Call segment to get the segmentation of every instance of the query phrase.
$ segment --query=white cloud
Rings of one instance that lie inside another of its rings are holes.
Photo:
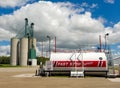
[[[21,32],[19,31],[24,31],[24,18],[28,17],[27,18],[29,19],[30,23],[33,22],[35,23],[35,27],[34,32],[35,30],[35,36],[39,42],[41,41],[45,41],[49,40],[45,37],[48,35],[52,37],[51,38],[57,37],[57,47],[60,48],[77,48],[77,50],[80,46],[81,45],[94,44],[98,44],[99,42],[99,35],[103,36],[102,37],[102,42],[104,42],[104,34],[108,32],[110,33],[109,39],[111,40],[108,42],[113,43],[118,42],[120,41],[119,34],[120,36],[120,32],[119,28],[120,24],[119,23],[114,25],[113,29],[112,27],[109,27],[105,28],[103,24],[105,20],[101,17],[102,18],[96,19],[92,18],[91,13],[91,12],[85,12],[83,8],[82,7],[75,9],[73,4],[69,3],[53,3],[49,1],[39,1],[41,2],[30,4],[29,4],[16,11],[11,15],[6,15],[0,16],[0,25],[2,31],[4,31],[0,33],[6,34],[4,35],[6,36],[2,35],[4,38],[1,37],[1,40],[7,38],[11,35],[7,35],[8,32],[11,32],[12,36],[16,34],[20,34]],[[86,13],[81,14],[77,14],[80,12],[84,12]],[[37,51],[38,53],[40,50],[38,46]],[[114,32],[113,30],[114,28]]]
[[[9,40],[12,35],[11,32],[7,31],[9,30],[5,30],[1,28],[0,29],[0,40]],[[14,35],[14,34],[13,33],[13,35]]]
[[[116,47],[120,49],[120,45],[119,45]]]
[[[84,2],[79,6],[83,7],[91,9],[90,8],[92,9],[95,8],[99,7],[98,6],[98,5],[94,3],[93,2],[90,6],[88,3]]]
[[[91,8],[95,8],[99,6],[98,5],[93,3],[91,6]]]
[[[58,43],[58,47],[73,47],[77,48],[79,46],[77,45],[89,44],[94,44],[98,43],[98,38],[99,34],[103,34],[104,32],[104,28],[103,24],[96,19],[93,19],[90,12],[86,12],[83,14],[78,14],[79,11],[83,11],[83,8],[75,9],[73,4],[67,3],[55,3],[49,2],[41,1],[38,3],[30,4],[21,8],[13,13],[13,15],[5,15],[0,17],[0,20],[4,20],[0,22],[1,29],[2,28],[7,31],[9,31],[12,33],[19,33],[19,31],[24,31],[24,18],[28,17],[29,20],[35,23],[35,38],[36,36],[38,41],[47,40],[46,36],[49,35],[52,37],[56,36],[57,38]],[[88,39],[89,38],[91,39]]]
[[[112,32],[119,32],[120,30],[120,22],[118,22],[118,23],[114,25],[114,31]]]
[[[120,23],[119,21],[116,25],[115,23],[113,27],[107,27],[106,29],[106,33],[109,33],[109,43],[110,43],[114,44],[120,42],[120,37],[119,39],[120,31]]]
[[[74,32],[76,30],[82,31],[88,33],[86,32],[95,33],[104,31],[104,26],[100,23],[102,22],[97,21],[99,20],[94,19],[91,17],[91,13],[89,12],[85,12],[85,14],[79,15],[80,14],[75,14],[71,19],[71,25],[73,26],[71,26]],[[97,23],[97,27],[96,25]]]
[[[108,21],[104,18],[100,16],[99,18],[98,16],[98,20],[103,24],[107,22]]]
[[[10,55],[10,46],[8,45],[6,46],[0,46],[0,56],[6,56]]]
[[[114,4],[115,0],[104,0],[105,4],[106,3]]]
[[[22,6],[22,5],[25,5],[28,1],[31,1],[31,0],[0,0],[0,7],[4,7],[5,9],[6,7],[16,7],[16,6]],[[32,1],[33,1],[33,0]]]
[[[89,6],[88,3],[84,2],[80,5],[83,7],[88,7]]]

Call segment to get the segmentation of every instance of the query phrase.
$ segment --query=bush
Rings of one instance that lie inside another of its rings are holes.
[[[37,57],[37,63],[39,66],[41,61],[43,64],[44,66],[45,64],[45,63],[48,59],[49,61],[49,58],[41,57]]]
[[[10,57],[4,56],[0,56],[0,64],[10,64]]]
[[[4,56],[0,56],[0,64],[10,64],[10,57]],[[37,57],[37,64],[39,65],[41,61],[43,63],[44,65],[46,61],[50,59],[49,58],[41,57]]]

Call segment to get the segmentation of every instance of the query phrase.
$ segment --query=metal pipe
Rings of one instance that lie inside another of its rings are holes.
[[[51,51],[51,47],[50,46],[51,46],[50,42],[51,44],[51,40],[50,36],[47,36],[48,40],[49,38],[49,57],[50,59]]]
[[[31,23],[31,32],[30,30],[31,34],[32,39],[34,36],[34,30],[33,32],[34,27],[34,23]]]
[[[56,53],[56,36],[55,39],[55,48],[54,52]]]
[[[106,51],[107,43],[106,39],[109,34],[110,33],[106,33],[105,36],[105,48],[104,51],[105,49]]]
[[[42,42],[42,46],[41,44],[42,50],[41,57],[43,57],[43,40]]]
[[[101,51],[102,47],[101,39],[101,35],[99,35],[99,39],[100,45],[100,52],[102,52],[102,49]]]
[[[25,38],[27,34],[27,32],[28,20],[29,19],[25,18]]]

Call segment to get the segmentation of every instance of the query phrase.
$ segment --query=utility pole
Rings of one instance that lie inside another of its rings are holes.
[[[101,39],[101,35],[99,35],[99,39],[100,45],[100,52],[102,52],[102,46]]]
[[[55,46],[54,44],[55,48],[54,51],[56,54],[56,35],[55,38]]]
[[[106,51],[107,45],[107,36],[109,36],[109,33],[106,33],[105,36],[105,47],[104,51]]]
[[[49,58],[50,60],[51,50],[51,46],[50,48],[51,44],[51,37],[49,36],[46,37],[49,39]]]

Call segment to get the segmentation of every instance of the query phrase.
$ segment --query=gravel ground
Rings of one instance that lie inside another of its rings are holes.
[[[115,78],[109,79],[102,77],[92,77],[78,78],[62,77],[39,77],[41,76],[35,77],[34,74],[36,69],[38,69],[38,67],[23,67],[21,68],[19,67],[15,68],[0,68],[0,88],[120,88],[120,78]],[[116,80],[118,81],[115,81]]]
[[[18,67],[6,68],[0,68],[0,72],[36,72],[34,71],[40,67],[37,66],[33,67],[27,66],[29,67]]]

